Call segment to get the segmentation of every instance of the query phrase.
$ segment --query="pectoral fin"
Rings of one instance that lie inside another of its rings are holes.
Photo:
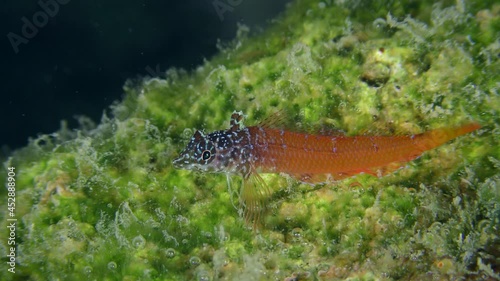
[[[242,189],[240,193],[240,203],[243,207],[243,215],[247,223],[252,222],[254,228],[260,223],[260,219],[262,215],[266,209],[268,201],[271,195],[270,189],[257,172],[251,172],[250,175],[244,178],[243,183]]]

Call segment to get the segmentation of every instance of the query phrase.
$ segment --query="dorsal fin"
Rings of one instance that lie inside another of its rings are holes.
[[[285,128],[286,123],[287,119],[284,109],[282,109],[273,113],[261,121],[259,123],[257,126],[266,128],[281,129]]]
[[[281,109],[273,113],[260,122],[257,126],[266,128],[277,129],[282,129],[294,132],[301,133],[317,135],[330,136],[344,136],[346,135],[344,131],[340,129],[331,126],[326,122],[322,122],[320,126],[314,126],[309,128],[301,127],[296,124],[291,124],[291,121],[285,113],[285,109]]]
[[[346,135],[345,131],[342,130],[338,128],[332,127],[325,123],[322,123],[319,127],[315,128],[313,128],[311,133],[320,135],[325,136],[344,136]]]
[[[391,121],[387,122],[381,122],[375,123],[368,127],[357,131],[355,135],[370,136],[409,136],[417,134],[423,131],[417,125],[412,123],[406,122],[400,124],[396,124]]]

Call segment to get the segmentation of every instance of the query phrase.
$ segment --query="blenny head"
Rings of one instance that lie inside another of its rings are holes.
[[[217,169],[211,164],[216,157],[217,149],[216,151],[216,146],[213,141],[211,141],[208,135],[206,135],[201,131],[197,130],[194,134],[187,145],[177,158],[174,159],[173,162],[174,167],[179,169],[196,170],[207,172],[212,171],[217,173]]]
[[[248,157],[248,129],[240,127],[242,118],[241,112],[234,112],[230,123],[231,127],[227,130],[217,131],[207,134],[197,130],[185,148],[173,162],[174,167],[179,169],[196,170],[204,172],[236,173],[245,170],[245,161]]]
[[[228,173],[235,173],[241,170],[242,159],[245,149],[240,149],[243,143],[241,135],[230,131],[217,131],[206,135],[200,131],[196,131],[185,148],[173,162],[174,167],[180,169],[195,170],[203,172]]]

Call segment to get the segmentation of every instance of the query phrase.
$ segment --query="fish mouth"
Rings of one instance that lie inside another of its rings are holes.
[[[176,158],[172,161],[172,163],[174,168],[178,169],[182,169],[187,165],[184,162],[184,157],[180,156]]]
[[[180,157],[175,158],[172,162],[174,168],[177,169],[189,170],[193,171],[206,172],[210,172],[212,171],[209,167],[201,166],[197,164],[192,163],[186,159],[190,159],[188,157],[184,157],[180,156]]]

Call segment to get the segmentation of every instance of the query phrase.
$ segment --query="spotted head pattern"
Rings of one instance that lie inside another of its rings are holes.
[[[196,170],[206,172],[224,173],[246,175],[249,171],[250,160],[252,159],[252,146],[250,143],[250,135],[248,129],[243,126],[243,116],[242,112],[234,112],[231,117],[229,129],[217,131],[207,134],[197,130],[185,148],[173,162],[174,167],[181,169]]]

